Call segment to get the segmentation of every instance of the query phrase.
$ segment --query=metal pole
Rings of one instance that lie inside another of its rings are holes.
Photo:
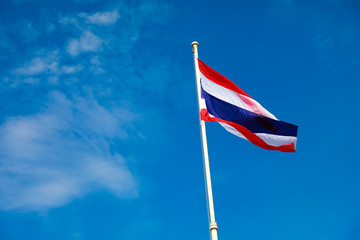
[[[211,183],[209,160],[207,142],[205,124],[204,120],[200,120],[201,135],[202,145],[203,160],[205,180],[208,212],[209,228],[210,232],[211,240],[218,240],[217,233],[218,228],[215,219],[215,214],[214,210],[213,197]],[[200,103],[201,99],[200,76],[197,58],[198,58],[198,53],[197,48],[199,45],[199,43],[195,41],[192,43],[194,59],[195,71],[196,78],[197,94],[199,110],[199,114],[201,108]]]

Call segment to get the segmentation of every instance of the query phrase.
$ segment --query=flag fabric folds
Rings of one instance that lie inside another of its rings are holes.
[[[215,71],[205,64],[201,60],[197,59],[199,68],[201,85],[200,114],[201,120],[212,122],[217,122],[223,126],[229,132],[239,137],[243,138],[260,147],[269,150],[276,150],[284,152],[295,152],[297,137],[297,132],[298,126],[278,120],[274,115],[269,112],[250,96],[228,79]]]

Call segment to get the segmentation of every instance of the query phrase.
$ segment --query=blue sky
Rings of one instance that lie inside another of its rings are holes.
[[[358,102],[360,71],[360,3],[354,0],[302,1],[289,0],[253,1],[108,1],[59,0],[50,1],[2,0],[0,12],[0,110],[0,239],[12,240],[25,239],[90,239],[183,239],[183,232],[190,239],[209,239],[201,151],[193,61],[190,43],[195,40],[199,42],[199,58],[235,83],[280,119],[299,126],[297,153],[287,153],[266,151],[230,134],[216,123],[207,123],[207,129],[216,218],[219,226],[219,239],[292,239],[356,240],[360,238],[360,166],[358,154],[359,119]]]

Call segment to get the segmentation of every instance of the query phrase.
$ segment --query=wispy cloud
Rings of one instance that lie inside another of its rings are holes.
[[[33,58],[29,63],[25,63],[22,67],[17,68],[13,71],[15,74],[24,75],[34,75],[45,72],[54,73],[58,72],[58,59],[57,55],[58,55],[57,51],[53,51],[53,52],[47,54],[47,56],[37,57]]]
[[[91,70],[95,73],[104,73],[104,69],[101,66],[102,64],[99,59],[99,56],[94,56],[91,60],[91,65],[92,63]]]
[[[89,31],[85,31],[81,36],[79,39],[71,39],[68,45],[67,50],[68,53],[73,56],[77,56],[79,53],[84,52],[96,52],[101,49],[102,40],[97,36],[91,32]]]
[[[72,100],[57,92],[53,92],[50,99],[51,103],[46,110],[35,115],[8,119],[0,128],[0,153],[1,158],[0,165],[0,209],[5,210],[17,209],[38,211],[60,206],[91,191],[104,188],[120,197],[137,197],[137,188],[135,180],[128,168],[125,159],[118,153],[110,151],[109,141],[116,138],[127,138],[126,127],[137,117],[132,113],[123,109],[109,110],[100,105],[91,96],[87,98],[76,97]]]
[[[62,66],[61,71],[66,74],[69,74],[81,71],[83,68],[83,67],[80,63],[79,65],[73,66]]]
[[[66,65],[61,62],[61,56],[58,50],[50,52],[39,52],[37,55],[39,56],[32,59],[27,63],[24,64],[20,67],[16,68],[12,70],[13,76],[20,80],[23,76],[22,83],[38,84],[43,77],[44,76],[48,77],[49,81],[48,82],[55,78],[57,79],[63,74],[70,75],[79,72],[83,70],[84,66],[80,64],[72,65]],[[97,66],[98,64],[93,63]]]
[[[117,9],[112,11],[98,12],[94,14],[90,15],[84,13],[80,14],[80,16],[85,18],[87,23],[89,23],[101,25],[106,25],[115,23],[119,18],[120,16]]]
[[[133,124],[143,125],[136,121],[137,117],[132,111],[126,111],[122,105],[125,101],[144,110],[143,102],[156,101],[164,97],[164,90],[171,79],[166,66],[170,64],[166,59],[159,60],[152,54],[139,53],[140,58],[134,58],[132,49],[141,38],[146,25],[160,22],[164,17],[168,5],[154,4],[147,4],[143,2],[138,5],[120,4],[113,10],[85,13],[81,11],[69,14],[60,13],[58,20],[48,19],[48,24],[41,26],[30,21],[24,21],[27,27],[24,31],[35,30],[40,34],[33,34],[42,45],[27,41],[18,43],[14,48],[18,56],[6,71],[0,72],[3,82],[0,91],[7,91],[7,96],[19,91],[23,92],[26,104],[31,105],[30,109],[43,109],[42,111],[22,113],[8,107],[13,117],[3,116],[0,128],[0,209],[5,210],[19,209],[33,211],[39,211],[61,206],[98,189],[105,189],[120,197],[137,197],[137,183],[128,168],[121,147],[112,144],[126,139]],[[9,30],[9,24],[0,30],[10,37],[15,32]],[[133,135],[146,137],[146,133],[137,132]],[[46,93],[52,91],[51,98],[45,99]],[[24,54],[18,49],[28,49]],[[91,89],[93,95],[89,95],[87,89]],[[53,103],[44,106],[49,101]],[[118,27],[121,21],[122,28]]]

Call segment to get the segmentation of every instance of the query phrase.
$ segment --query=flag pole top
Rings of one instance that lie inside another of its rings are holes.
[[[199,43],[197,41],[193,41],[191,44],[192,47],[194,47],[194,44],[197,48],[199,45]]]
[[[191,46],[194,48],[192,50],[195,55],[195,52],[197,52],[197,46],[198,48],[199,44],[197,41],[193,41],[191,44]],[[196,59],[197,57],[197,53],[196,54]]]

